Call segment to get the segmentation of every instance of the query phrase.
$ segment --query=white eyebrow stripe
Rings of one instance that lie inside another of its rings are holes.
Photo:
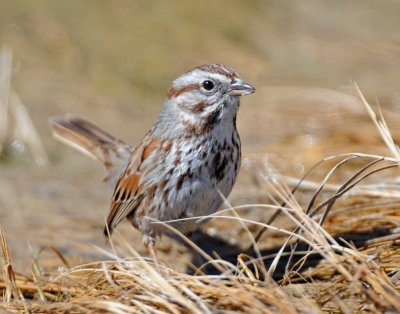
[[[215,81],[218,82],[231,82],[231,79],[224,75],[218,73],[210,72],[198,69],[195,70],[181,77],[174,81],[173,86],[175,88],[180,88],[184,86],[193,84],[197,83],[199,84],[204,80],[210,79]]]

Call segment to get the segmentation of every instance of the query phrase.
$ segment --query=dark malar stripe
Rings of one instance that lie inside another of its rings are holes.
[[[209,115],[202,119],[204,120],[203,124],[201,127],[201,133],[205,134],[211,132],[211,131],[219,120],[219,118],[221,111],[224,108],[220,107],[219,108],[210,113]]]

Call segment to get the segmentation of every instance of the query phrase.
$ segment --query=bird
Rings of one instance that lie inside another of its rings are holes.
[[[207,220],[199,218],[215,213],[232,190],[239,171],[241,160],[241,143],[236,124],[236,119],[241,97],[255,92],[255,88],[240,78],[232,68],[221,64],[204,64],[196,67],[178,77],[173,83],[166,96],[160,113],[154,124],[138,145],[132,146],[106,132],[87,119],[76,115],[58,116],[49,119],[54,136],[58,139],[101,162],[106,170],[106,179],[114,189],[103,233],[109,237],[117,225],[126,218],[142,233],[143,242],[156,264],[158,262],[154,246],[157,238],[166,231],[161,222],[170,222],[173,227],[184,233],[189,233],[199,228]]]

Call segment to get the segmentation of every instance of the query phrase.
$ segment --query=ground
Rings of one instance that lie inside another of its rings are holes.
[[[240,176],[229,199],[231,205],[272,204],[271,195],[278,197],[268,182],[271,175],[279,174],[279,181],[292,186],[316,163],[327,156],[356,152],[392,156],[356,93],[351,81],[356,81],[372,105],[380,104],[394,140],[398,139],[398,109],[399,37],[398,2],[360,1],[321,2],[259,1],[231,1],[228,6],[224,1],[208,1],[196,4],[136,1],[66,2],[26,1],[3,1],[0,13],[0,42],[13,51],[12,87],[28,110],[49,157],[47,165],[38,166],[15,140],[12,114],[0,166],[0,222],[6,237],[14,271],[32,279],[31,267],[37,262],[45,281],[80,265],[109,260],[112,250],[102,231],[111,191],[102,181],[103,171],[100,165],[53,139],[47,121],[50,116],[77,112],[130,143],[137,143],[154,122],[171,81],[181,73],[202,63],[221,62],[233,67],[243,78],[257,88],[256,94],[243,98],[238,117],[238,128],[242,138],[243,160]],[[397,170],[380,171],[359,184],[372,184],[373,193],[346,193],[334,207],[324,226],[331,235],[362,231],[364,239],[377,237],[397,228]],[[310,280],[320,280],[313,285],[281,283],[284,290],[271,291],[279,301],[283,294],[293,303],[293,310],[301,311],[301,303],[292,298],[293,290],[298,288],[310,297],[318,310],[347,309],[334,298],[334,305],[321,302],[332,286],[338,291],[350,281],[344,274],[332,269],[332,259],[310,270]],[[172,269],[164,275],[171,281],[184,276],[186,285],[199,295],[211,297],[218,289],[220,282],[210,284],[216,291],[203,291],[197,280],[185,274],[193,252],[175,240],[164,236],[158,244],[159,259]],[[251,245],[251,239],[240,223],[218,217],[204,227],[204,233],[245,250]],[[360,251],[373,256],[386,256],[373,265],[357,260],[359,264],[385,278],[397,269],[394,241],[372,248],[360,242]],[[133,257],[130,248],[147,257],[140,234],[126,223],[117,228],[128,247],[117,234],[113,240],[119,257]],[[362,158],[339,168],[318,200],[325,199],[334,193],[334,184],[341,185],[368,161]],[[304,210],[319,184],[335,163],[329,161],[311,174],[310,181],[318,184],[302,188],[294,195]],[[340,296],[346,304],[356,301],[350,311],[374,305],[376,311],[393,310],[390,306],[379,308],[354,281],[359,295]],[[241,217],[264,224],[272,214],[272,210],[251,205],[238,211]],[[281,247],[286,236],[279,231],[269,231],[261,240],[258,247],[264,252]],[[292,230],[293,224],[286,218],[279,218],[274,225]],[[342,262],[352,275],[356,276],[354,262],[335,257]],[[80,300],[88,291],[80,290],[61,301]],[[247,289],[249,301],[254,281],[237,287],[239,292]],[[108,299],[102,292],[109,282],[104,284],[92,298]],[[109,299],[121,301],[121,295],[114,291]],[[254,235],[260,227],[249,223],[250,230]],[[21,287],[27,300],[33,296]],[[252,270],[242,276],[251,278]],[[32,284],[31,290],[37,291],[38,287]]]

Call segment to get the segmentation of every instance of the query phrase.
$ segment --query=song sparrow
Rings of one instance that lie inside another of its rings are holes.
[[[99,160],[103,163],[107,171],[107,178],[114,187],[109,214],[106,221],[105,234],[111,234],[113,230],[122,219],[127,218],[143,235],[144,243],[155,260],[154,241],[161,232],[162,226],[154,221],[166,221],[208,215],[214,213],[223,202],[221,194],[227,197],[233,187],[240,167],[241,151],[240,139],[236,127],[236,117],[239,104],[239,97],[256,91],[253,87],[240,79],[237,73],[229,67],[218,64],[209,64],[197,67],[177,78],[168,93],[158,119],[139,145],[133,147],[110,135],[87,120],[76,116],[56,117],[50,119],[56,137]],[[173,225],[182,232],[192,231],[199,227],[200,219],[184,219]]]

